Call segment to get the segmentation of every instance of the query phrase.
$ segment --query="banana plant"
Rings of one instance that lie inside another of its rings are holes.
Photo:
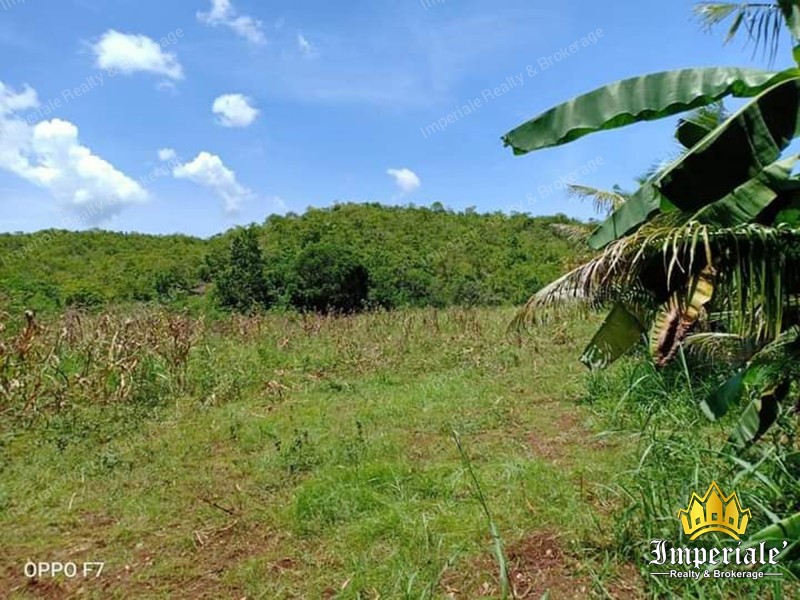
[[[734,68],[683,69],[631,78],[592,91],[548,110],[507,133],[502,139],[516,155],[573,142],[589,134],[694,111],[679,121],[676,137],[686,150],[643,182],[637,191],[614,204],[610,215],[588,236],[588,245],[597,252],[590,260],[541,290],[529,300],[514,322],[521,326],[544,319],[561,309],[613,307],[607,319],[584,352],[581,360],[591,368],[604,368],[649,336],[652,355],[659,366],[671,361],[687,337],[710,322],[735,337],[753,340],[753,347],[768,353],[798,322],[796,307],[800,292],[800,196],[800,181],[792,171],[799,156],[784,156],[788,146],[800,133],[800,68],[794,67],[777,72]],[[777,48],[775,23],[783,22],[800,48],[800,0],[782,0],[772,4],[702,3],[697,11],[709,26],[733,17],[729,38],[744,28],[755,43]],[[723,395],[727,407],[748,394],[752,401],[733,440],[743,445],[755,441],[777,417],[777,407],[789,392],[789,379],[776,380],[754,375],[762,362],[756,354]],[[731,116],[713,110],[726,97],[747,99],[745,105]]]

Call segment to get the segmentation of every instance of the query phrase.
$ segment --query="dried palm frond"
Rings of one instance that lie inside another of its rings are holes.
[[[690,279],[686,294],[677,293],[673,295],[655,318],[651,333],[651,354],[657,366],[666,366],[676,355],[683,341],[697,324],[706,306],[711,300],[713,296],[717,277],[717,270],[710,264]]]

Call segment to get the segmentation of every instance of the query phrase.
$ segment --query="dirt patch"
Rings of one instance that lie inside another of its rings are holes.
[[[521,599],[532,598],[540,598],[548,590],[553,598],[587,598],[591,583],[588,578],[575,575],[573,562],[564,551],[555,535],[547,531],[529,536],[510,546],[507,550],[509,565],[509,576],[513,597]]]
[[[564,551],[556,536],[548,531],[531,535],[510,546],[507,550],[509,565],[509,576],[513,597],[521,599],[532,598],[540,598],[548,590],[553,598],[584,598],[588,596],[591,583],[587,577],[574,575],[575,563]]]
[[[617,571],[617,576],[605,587],[613,598],[620,599],[642,599],[646,597],[644,589],[644,582],[636,568],[630,564],[623,564]]]
[[[544,459],[554,463],[568,462],[573,456],[572,450],[575,448],[599,450],[606,450],[614,445],[606,439],[598,439],[593,431],[588,428],[573,412],[565,411],[557,405],[551,410],[556,413],[551,416],[551,422],[547,428],[547,432],[536,431],[528,434],[527,441],[534,455],[538,458]]]
[[[590,595],[591,579],[576,573],[577,562],[565,552],[557,536],[553,532],[544,531],[534,533],[506,548],[512,597],[518,599],[539,599],[548,591],[553,599],[586,599]],[[502,588],[498,575],[498,567],[492,557],[483,557],[464,569],[464,573],[449,573],[444,576],[441,584],[447,596],[455,600],[477,598],[500,597]]]
[[[571,445],[583,443],[591,436],[591,432],[582,425],[575,416],[567,412],[562,412],[554,419],[553,430],[558,432],[554,435],[549,435],[538,432],[531,433],[528,437],[528,443],[536,456],[552,462],[560,462],[568,458]]]
[[[595,587],[590,575],[582,573],[583,561],[566,550],[557,535],[551,531],[540,531],[532,534],[506,547],[511,597],[517,600],[540,599],[547,593],[554,600],[573,600],[604,596]],[[443,576],[440,586],[448,598],[455,600],[500,597],[502,590],[499,579],[499,569],[493,556],[483,556]],[[643,583],[636,569],[631,565],[622,565],[614,576],[602,582],[605,589],[614,599],[628,600],[644,598]]]

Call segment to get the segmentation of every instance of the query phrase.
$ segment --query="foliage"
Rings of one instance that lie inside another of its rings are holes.
[[[290,284],[292,304],[302,310],[321,312],[349,313],[359,311],[366,307],[370,289],[370,279],[369,272],[347,248],[342,248],[331,243],[320,242],[311,244],[301,250],[297,256],[292,271],[293,279]]]
[[[143,310],[127,312],[125,319],[111,312],[95,319],[80,311],[69,310],[58,321],[42,323],[29,311],[21,328],[0,314],[0,415],[6,419],[30,422],[96,403],[150,407],[159,403],[166,395],[179,392],[183,386],[189,353],[203,329],[203,321],[192,319],[184,315]]]
[[[153,302],[186,297],[200,282],[197,271],[210,242],[182,235],[160,236],[92,230],[83,232],[50,230],[29,234],[0,234],[0,309],[20,315],[25,308],[40,312],[54,312],[70,306],[95,307],[109,303],[136,302]]]
[[[292,290],[300,278],[296,270],[304,262],[313,260],[313,252],[307,252],[302,262],[304,249],[315,247],[318,251],[333,255],[337,254],[364,268],[369,275],[368,306],[388,308],[412,306],[491,305],[521,303],[530,289],[561,273],[570,265],[575,253],[569,242],[561,238],[550,226],[555,223],[576,223],[564,217],[531,217],[520,214],[506,215],[499,213],[481,215],[473,211],[455,212],[441,208],[387,207],[376,204],[341,204],[327,209],[310,209],[303,215],[271,216],[263,225],[260,236],[268,277],[282,304],[292,306],[299,298]]]
[[[269,312],[201,320],[159,306],[89,314],[75,313],[39,319],[23,364],[18,360],[19,332],[0,331],[0,342],[10,350],[9,387],[0,392],[0,529],[5,563],[23,565],[55,548],[74,548],[74,561],[106,560],[106,579],[56,579],[61,595],[144,596],[257,597],[325,597],[333,586],[347,597],[441,597],[456,589],[471,599],[500,590],[497,566],[491,558],[484,513],[450,432],[457,429],[509,556],[509,571],[518,590],[533,582],[533,572],[520,567],[516,550],[538,528],[562,532],[557,557],[593,528],[594,508],[574,492],[579,476],[587,487],[606,481],[618,464],[613,449],[589,448],[577,434],[569,444],[558,442],[573,408],[553,399],[576,394],[582,378],[578,365],[564,365],[572,346],[546,347],[548,340],[569,335],[553,327],[524,342],[505,336],[512,309],[428,309],[377,311],[351,316]],[[20,568],[0,570],[0,589],[47,594],[49,582],[30,582]],[[556,463],[533,453],[529,439],[534,434],[561,447],[570,460]],[[551,578],[556,598],[571,581]],[[588,595],[599,588],[587,577],[580,577]],[[605,572],[604,584],[613,585],[617,572]],[[281,577],[263,576],[281,569]],[[579,322],[575,332],[589,331]]]
[[[753,44],[755,54],[761,46],[764,54],[768,56],[770,63],[774,62],[779,50],[781,35],[785,23],[796,38],[800,37],[800,8],[795,0],[779,0],[773,3],[763,2],[732,3],[702,2],[695,7],[695,12],[705,27],[709,29],[731,18],[731,25],[726,37],[725,43],[729,42],[744,28],[749,42]]]
[[[800,323],[796,302],[800,296],[800,257],[796,250],[800,236],[800,179],[791,174],[798,157],[781,155],[800,132],[800,69],[790,68],[777,73],[725,68],[703,68],[646,75],[606,86],[550,109],[507,134],[503,139],[517,154],[569,142],[590,133],[677,114],[691,108],[708,108],[679,121],[676,137],[686,148],[678,158],[649,177],[633,195],[622,197],[606,220],[588,237],[588,245],[600,253],[533,296],[518,319],[519,324],[545,317],[553,305],[572,302],[584,307],[613,306],[610,316],[584,352],[583,361],[592,368],[603,368],[620,357],[648,335],[654,361],[662,367],[674,359],[686,337],[699,328],[752,340],[750,357],[761,348],[778,342],[788,329]],[[731,440],[743,446],[757,440],[777,418],[778,404],[790,397],[792,370],[777,369],[773,378],[750,377],[753,366],[724,388],[725,406],[740,399],[746,390],[755,397]],[[758,27],[766,30],[782,17],[797,38],[796,2],[780,2],[760,11],[757,6],[702,5],[707,22],[716,23],[739,10],[732,34],[752,9],[760,13]],[[753,98],[727,119],[718,101],[727,96]]]
[[[747,98],[756,96],[779,82],[792,77],[787,73],[770,73],[749,69],[711,67],[663,72],[626,79],[577,97],[568,102],[553,108],[530,120],[504,135],[502,139],[517,155],[571,142],[591,133],[618,128],[638,122],[664,118],[717,102],[728,96]]]
[[[215,297],[223,307],[247,311],[254,305],[292,307],[297,263],[305,248],[320,244],[364,267],[369,274],[368,307],[385,307],[519,304],[545,281],[552,280],[574,263],[575,249],[552,229],[553,224],[578,225],[564,216],[542,217],[450,211],[441,206],[429,208],[344,204],[325,209],[310,209],[302,215],[273,216],[251,228],[262,255],[266,294],[258,275],[256,250],[251,240],[240,247],[235,271],[231,263],[232,244],[242,232],[240,227],[206,240],[182,236],[153,236],[95,231],[80,232],[48,231],[32,234],[0,235],[0,308],[19,315],[26,309],[54,312],[72,305],[97,307],[124,302],[153,302],[205,309],[207,283],[220,280]]]
[[[229,254],[218,263],[218,267],[213,273],[216,297],[221,307],[247,313],[259,307],[268,309],[271,300],[265,273],[265,265],[255,226],[235,231],[231,241]]]
[[[607,370],[592,372],[584,401],[607,427],[601,436],[611,444],[613,440],[632,439],[637,445],[639,458],[630,469],[618,471],[608,485],[609,501],[613,507],[612,541],[603,550],[614,553],[616,560],[634,560],[650,583],[651,596],[714,598],[730,596],[733,592],[729,582],[707,577],[689,584],[676,579],[653,577],[647,571],[650,539],[674,540],[681,528],[673,516],[694,491],[702,492],[715,479],[726,489],[736,490],[744,505],[752,510],[754,519],[749,526],[746,545],[766,540],[780,550],[785,539],[790,545],[780,558],[780,568],[787,586],[800,575],[800,545],[796,534],[797,516],[782,518],[778,515],[793,515],[800,505],[800,481],[796,475],[800,457],[800,440],[795,420],[784,414],[762,442],[742,450],[733,446],[719,447],[726,431],[735,426],[736,415],[726,415],[717,422],[706,420],[696,409],[732,371],[727,365],[691,354],[661,370],[639,357],[622,360]],[[747,584],[741,580],[736,582],[735,597],[793,597],[790,589],[766,582]],[[712,538],[714,545],[725,542]]]

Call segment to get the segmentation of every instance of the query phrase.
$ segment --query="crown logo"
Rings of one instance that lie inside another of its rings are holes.
[[[716,482],[712,482],[702,499],[696,492],[693,492],[688,507],[679,511],[678,516],[682,523],[684,531],[693,540],[700,536],[710,532],[718,532],[727,534],[737,540],[745,533],[747,525],[752,515],[750,509],[743,509],[735,492],[726,497]]]

